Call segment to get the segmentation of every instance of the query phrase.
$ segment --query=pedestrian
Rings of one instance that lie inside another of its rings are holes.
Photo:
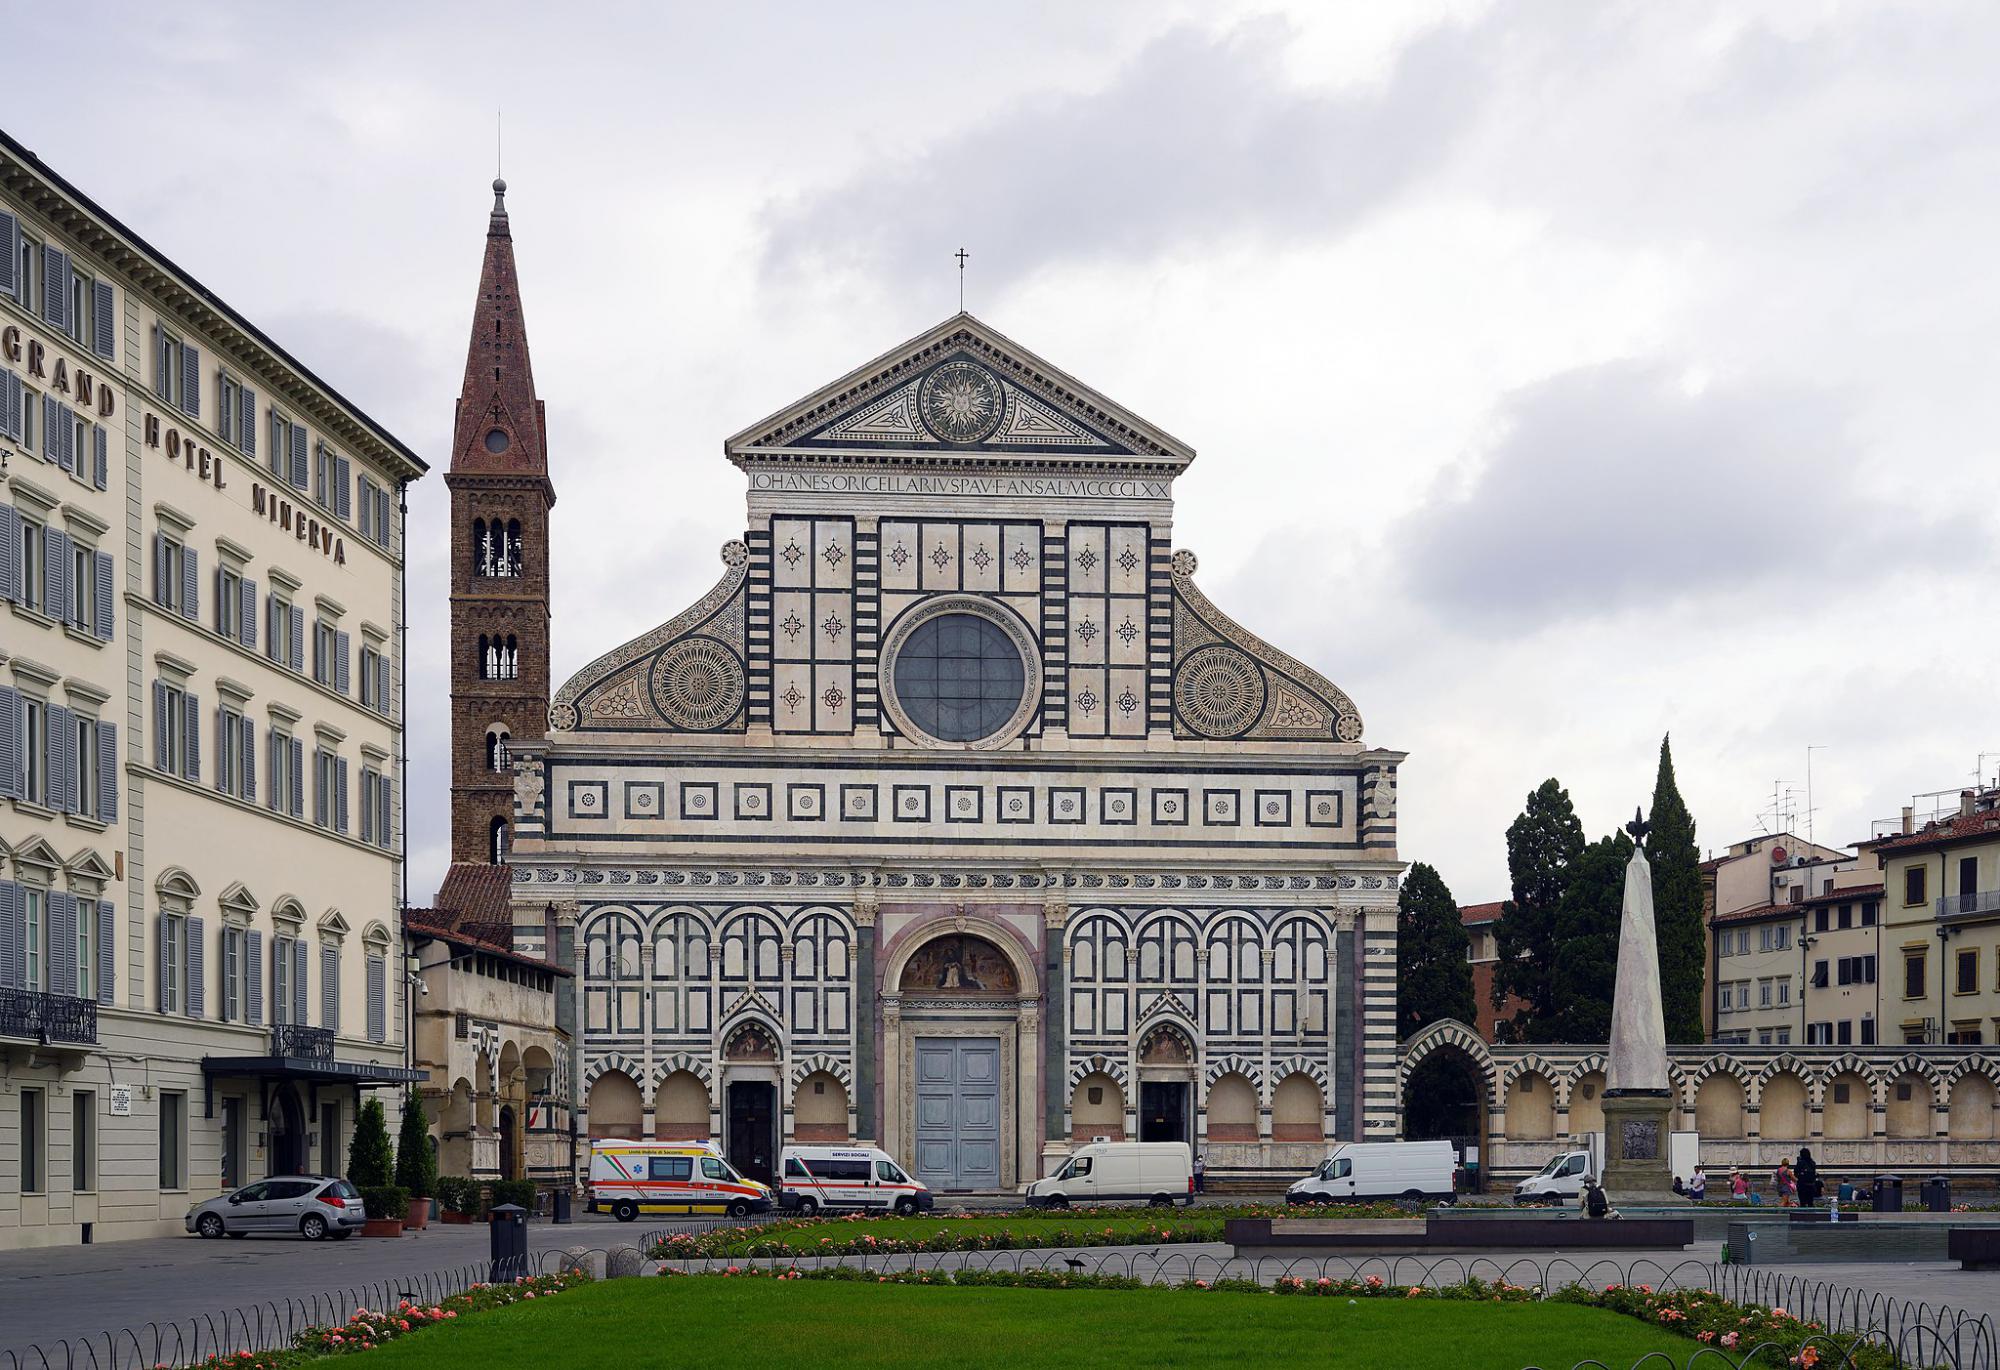
[[[1609,1199],[1596,1176],[1591,1176],[1586,1178],[1586,1186],[1584,1194],[1586,1213],[1590,1219],[1604,1219],[1610,1214]]]
[[[1798,1201],[1801,1206],[1809,1207],[1816,1205],[1824,1189],[1815,1160],[1808,1148],[1802,1147],[1799,1153],[1796,1171]]]
[[[1704,1201],[1707,1181],[1703,1167],[1697,1164],[1687,1186],[1686,1195],[1691,1203],[1698,1204]]]
[[[1193,1163],[1193,1174],[1194,1192],[1198,1195],[1205,1193],[1205,1153],[1198,1150],[1195,1155]]]
[[[1732,1167],[1730,1174],[1730,1188],[1732,1201],[1740,1203],[1747,1202],[1749,1195],[1749,1186],[1746,1178],[1739,1169]]]
[[[1789,1158],[1782,1158],[1774,1173],[1774,1187],[1779,1205],[1784,1208],[1796,1206],[1798,1189],[1797,1178],[1790,1164]]]

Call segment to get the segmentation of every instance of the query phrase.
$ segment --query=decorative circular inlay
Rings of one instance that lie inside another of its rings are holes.
[[[1191,653],[1176,675],[1175,696],[1181,719],[1194,731],[1209,738],[1228,738],[1240,735],[1254,723],[1264,707],[1265,689],[1261,671],[1248,655],[1232,646],[1212,645]]]
[[[1335,725],[1335,737],[1342,742],[1358,742],[1362,736],[1362,723],[1358,716],[1351,714],[1342,714]]]
[[[484,446],[488,452],[497,455],[505,452],[511,444],[509,436],[504,430],[497,428],[492,428],[484,435]]]
[[[747,544],[739,539],[731,539],[723,544],[720,550],[721,559],[726,566],[733,568],[745,565],[749,557]]]
[[[940,440],[957,444],[973,444],[986,438],[998,425],[1003,409],[1003,393],[1000,383],[990,371],[968,360],[951,361],[933,370],[923,381],[919,393],[919,408],[926,427]]]
[[[1172,555],[1172,569],[1175,575],[1185,578],[1194,576],[1198,569],[1198,560],[1195,553],[1186,549],[1176,549]]]
[[[710,730],[727,724],[742,706],[745,693],[745,673],[742,663],[726,646],[711,639],[696,637],[676,642],[661,653],[654,663],[651,679],[653,697],[663,716],[676,726],[691,730]]]

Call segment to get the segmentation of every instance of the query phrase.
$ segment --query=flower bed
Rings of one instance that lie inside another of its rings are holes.
[[[357,1308],[343,1324],[311,1327],[298,1334],[289,1348],[256,1352],[247,1350],[210,1356],[190,1370],[289,1370],[321,1358],[369,1350],[429,1328],[452,1322],[464,1315],[554,1296],[589,1280],[582,1272],[570,1271],[563,1274],[523,1277],[510,1284],[475,1284],[463,1292],[429,1304],[402,1301],[392,1311]]]
[[[1164,1210],[1104,1207],[1072,1209],[1053,1214],[1043,1210],[947,1214],[900,1218],[868,1213],[717,1227],[698,1232],[668,1234],[652,1245],[647,1254],[659,1260],[848,1256],[1220,1242],[1227,1219],[1249,1217],[1300,1217],[1298,1210],[1274,1205],[1243,1205],[1223,1208]],[[1341,1218],[1407,1218],[1410,1212],[1395,1203],[1343,1206]]]
[[[1795,1318],[1784,1309],[1732,1303],[1707,1290],[1655,1291],[1649,1286],[1568,1286],[1552,1290],[1475,1279],[1448,1286],[1399,1285],[1370,1274],[1361,1278],[1283,1277],[1271,1285],[1243,1279],[1187,1280],[1170,1287],[1183,1291],[1288,1296],[1511,1303],[1564,1302],[1613,1311],[1732,1354],[1729,1363],[1813,1368],[1823,1360],[1860,1370],[1901,1370],[1904,1364],[1889,1349],[1852,1333],[1830,1333],[1820,1324]],[[1160,1287],[1131,1277],[1044,1270],[879,1270],[844,1265],[813,1270],[732,1265],[721,1270],[691,1271],[664,1263],[656,1273],[669,1277],[750,1278],[931,1286],[1060,1289],[1136,1290]]]

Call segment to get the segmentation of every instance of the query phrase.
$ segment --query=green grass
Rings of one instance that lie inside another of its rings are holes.
[[[887,1216],[776,1225],[715,1232],[714,1255],[742,1255],[774,1245],[793,1253],[810,1254],[830,1246],[843,1248],[873,1235],[880,1243],[926,1241],[942,1234],[969,1239],[1011,1234],[1017,1247],[1068,1244],[1055,1234],[1067,1233],[1078,1242],[1127,1245],[1158,1243],[1160,1229],[1171,1229],[1179,1241],[1222,1241],[1225,1218],[1196,1210],[1145,1209],[1113,1214],[1088,1215],[1073,1213],[1028,1216],[952,1217],[933,1215],[902,1218]]]
[[[1682,1364],[1697,1346],[1616,1312],[1556,1303],[1492,1304],[1435,1300],[1343,1299],[1157,1289],[1125,1291],[949,1288],[757,1279],[647,1277],[595,1284],[534,1305],[516,1305],[400,1341],[369,1354],[368,1370],[393,1370],[400,1364],[424,1370],[483,1370],[529,1357],[538,1370],[603,1370],[607,1367],[956,1367],[1004,1365],[1013,1370],[1041,1367],[1328,1365],[1422,1370],[1516,1370],[1536,1364],[1565,1370],[1589,1356],[1621,1368],[1658,1349]]]

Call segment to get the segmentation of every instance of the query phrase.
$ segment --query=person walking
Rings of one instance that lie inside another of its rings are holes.
[[[1205,1193],[1205,1153],[1198,1150],[1194,1157],[1192,1174],[1194,1186],[1194,1192],[1198,1195]]]
[[[1796,1171],[1796,1176],[1799,1205],[1808,1207],[1816,1205],[1823,1192],[1824,1187],[1820,1178],[1816,1162],[1809,1149],[1802,1147],[1799,1153]]]
[[[1783,1158],[1779,1163],[1774,1173],[1774,1186],[1779,1204],[1782,1208],[1796,1206],[1798,1189],[1797,1178],[1790,1165],[1789,1158]]]
[[[1739,1169],[1732,1167],[1730,1174],[1730,1187],[1731,1197],[1734,1202],[1740,1203],[1747,1202],[1749,1195],[1749,1186],[1746,1178]]]
[[[1691,1203],[1698,1204],[1704,1201],[1707,1181],[1703,1167],[1697,1164],[1687,1185],[1686,1192],[1687,1197]]]

